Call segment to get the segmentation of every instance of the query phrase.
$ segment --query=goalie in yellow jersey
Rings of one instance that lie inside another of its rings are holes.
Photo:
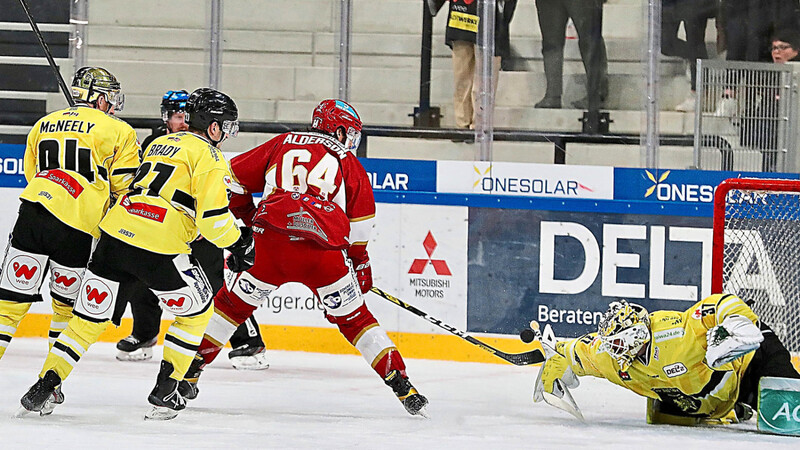
[[[588,375],[603,378],[648,398],[648,422],[677,424],[724,423],[749,418],[756,407],[758,383],[762,377],[771,376],[790,378],[800,378],[792,365],[790,355],[774,333],[762,323],[747,304],[735,295],[715,294],[704,299],[685,311],[657,311],[649,314],[642,306],[624,301],[612,302],[599,324],[598,331],[578,338],[557,342],[539,373],[534,392],[535,402],[555,398],[570,404],[569,388],[578,387],[578,377]]]
[[[231,97],[213,89],[202,88],[194,91],[187,101],[185,118],[190,130],[156,138],[147,148],[129,191],[120,197],[100,223],[101,236],[92,254],[73,310],[74,316],[52,347],[37,381],[21,399],[21,412],[42,411],[53,392],[70,373],[81,357],[111,322],[118,325],[126,303],[123,295],[132,295],[134,284],[144,284],[159,300],[162,308],[176,316],[165,337],[164,355],[155,386],[148,397],[151,408],[144,418],[161,420],[174,418],[185,406],[185,400],[178,391],[178,382],[182,380],[197,350],[212,312],[212,289],[204,273],[191,257],[189,244],[200,234],[213,245],[231,251],[227,266],[236,272],[251,267],[255,256],[251,231],[247,227],[240,230],[228,208],[228,190],[233,187],[229,165],[217,147],[228,135],[235,136],[238,130],[238,111]]]

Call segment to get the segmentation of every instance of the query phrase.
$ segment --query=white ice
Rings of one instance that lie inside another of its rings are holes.
[[[537,367],[421,360],[407,360],[409,376],[417,388],[430,399],[430,419],[409,416],[391,392],[360,357],[296,352],[270,351],[270,369],[246,372],[233,370],[224,354],[205,371],[199,385],[201,394],[175,420],[163,422],[143,421],[147,397],[155,379],[162,347],[156,347],[156,359],[146,362],[116,362],[114,344],[98,343],[89,350],[63,387],[67,400],[50,416],[29,415],[20,419],[11,417],[18,407],[19,399],[35,380],[48,348],[45,339],[14,339],[0,365],[0,448],[98,449],[157,448],[183,449],[212,448],[338,449],[343,448],[384,449],[596,449],[694,449],[711,450],[800,448],[800,438],[757,434],[754,421],[736,426],[695,428],[647,425],[644,420],[644,400],[603,380],[584,378],[574,394],[588,421],[582,424],[567,414],[546,405],[531,403],[531,393]]]

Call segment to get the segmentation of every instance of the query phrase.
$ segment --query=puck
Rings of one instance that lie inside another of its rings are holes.
[[[524,329],[520,334],[520,338],[523,342],[528,343],[532,342],[535,338],[535,333],[530,329]]]

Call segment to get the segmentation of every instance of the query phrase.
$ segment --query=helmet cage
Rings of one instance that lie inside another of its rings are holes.
[[[176,91],[170,90],[163,96],[161,104],[161,112],[162,120],[166,123],[169,119],[172,113],[178,112],[186,110],[186,104],[190,94],[184,90],[178,90]]]
[[[328,99],[321,102],[315,109],[312,115],[312,121],[311,128],[318,130],[331,135],[336,136],[336,131],[341,128],[346,138],[344,144],[345,148],[350,151],[357,149],[360,143],[362,131],[362,122],[356,110],[349,104],[341,100]]]
[[[71,89],[73,98],[77,100],[89,103],[95,103],[101,94],[105,96],[106,101],[113,106],[116,111],[123,111],[125,100],[125,95],[120,92],[120,84],[114,76],[105,69],[97,67],[84,67],[77,71],[73,80]]]
[[[609,353],[619,364],[623,370],[627,369],[644,346],[650,341],[649,318],[647,311],[639,305],[629,303],[624,300],[610,303],[608,310],[598,325],[598,336],[601,341],[599,350]]]

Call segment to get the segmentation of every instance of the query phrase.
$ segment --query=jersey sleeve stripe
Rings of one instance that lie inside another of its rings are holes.
[[[361,217],[351,218],[350,217],[350,222],[359,222],[367,220],[372,219],[375,217],[375,214],[371,214],[371,215]]]
[[[717,311],[716,313],[718,322],[721,323],[721,321],[725,319],[731,310],[738,307],[744,307],[746,306],[742,300],[737,297],[732,295],[728,295],[720,299],[717,306]]]
[[[217,209],[209,210],[205,211],[202,215],[202,218],[206,218],[225,214],[229,211],[229,208],[227,206]]]
[[[196,214],[195,203],[195,199],[190,195],[182,191],[176,189],[173,195],[171,200],[176,203],[186,208],[192,212],[192,214]]]
[[[108,172],[106,168],[98,165],[96,167],[98,174],[103,180],[108,181]]]

